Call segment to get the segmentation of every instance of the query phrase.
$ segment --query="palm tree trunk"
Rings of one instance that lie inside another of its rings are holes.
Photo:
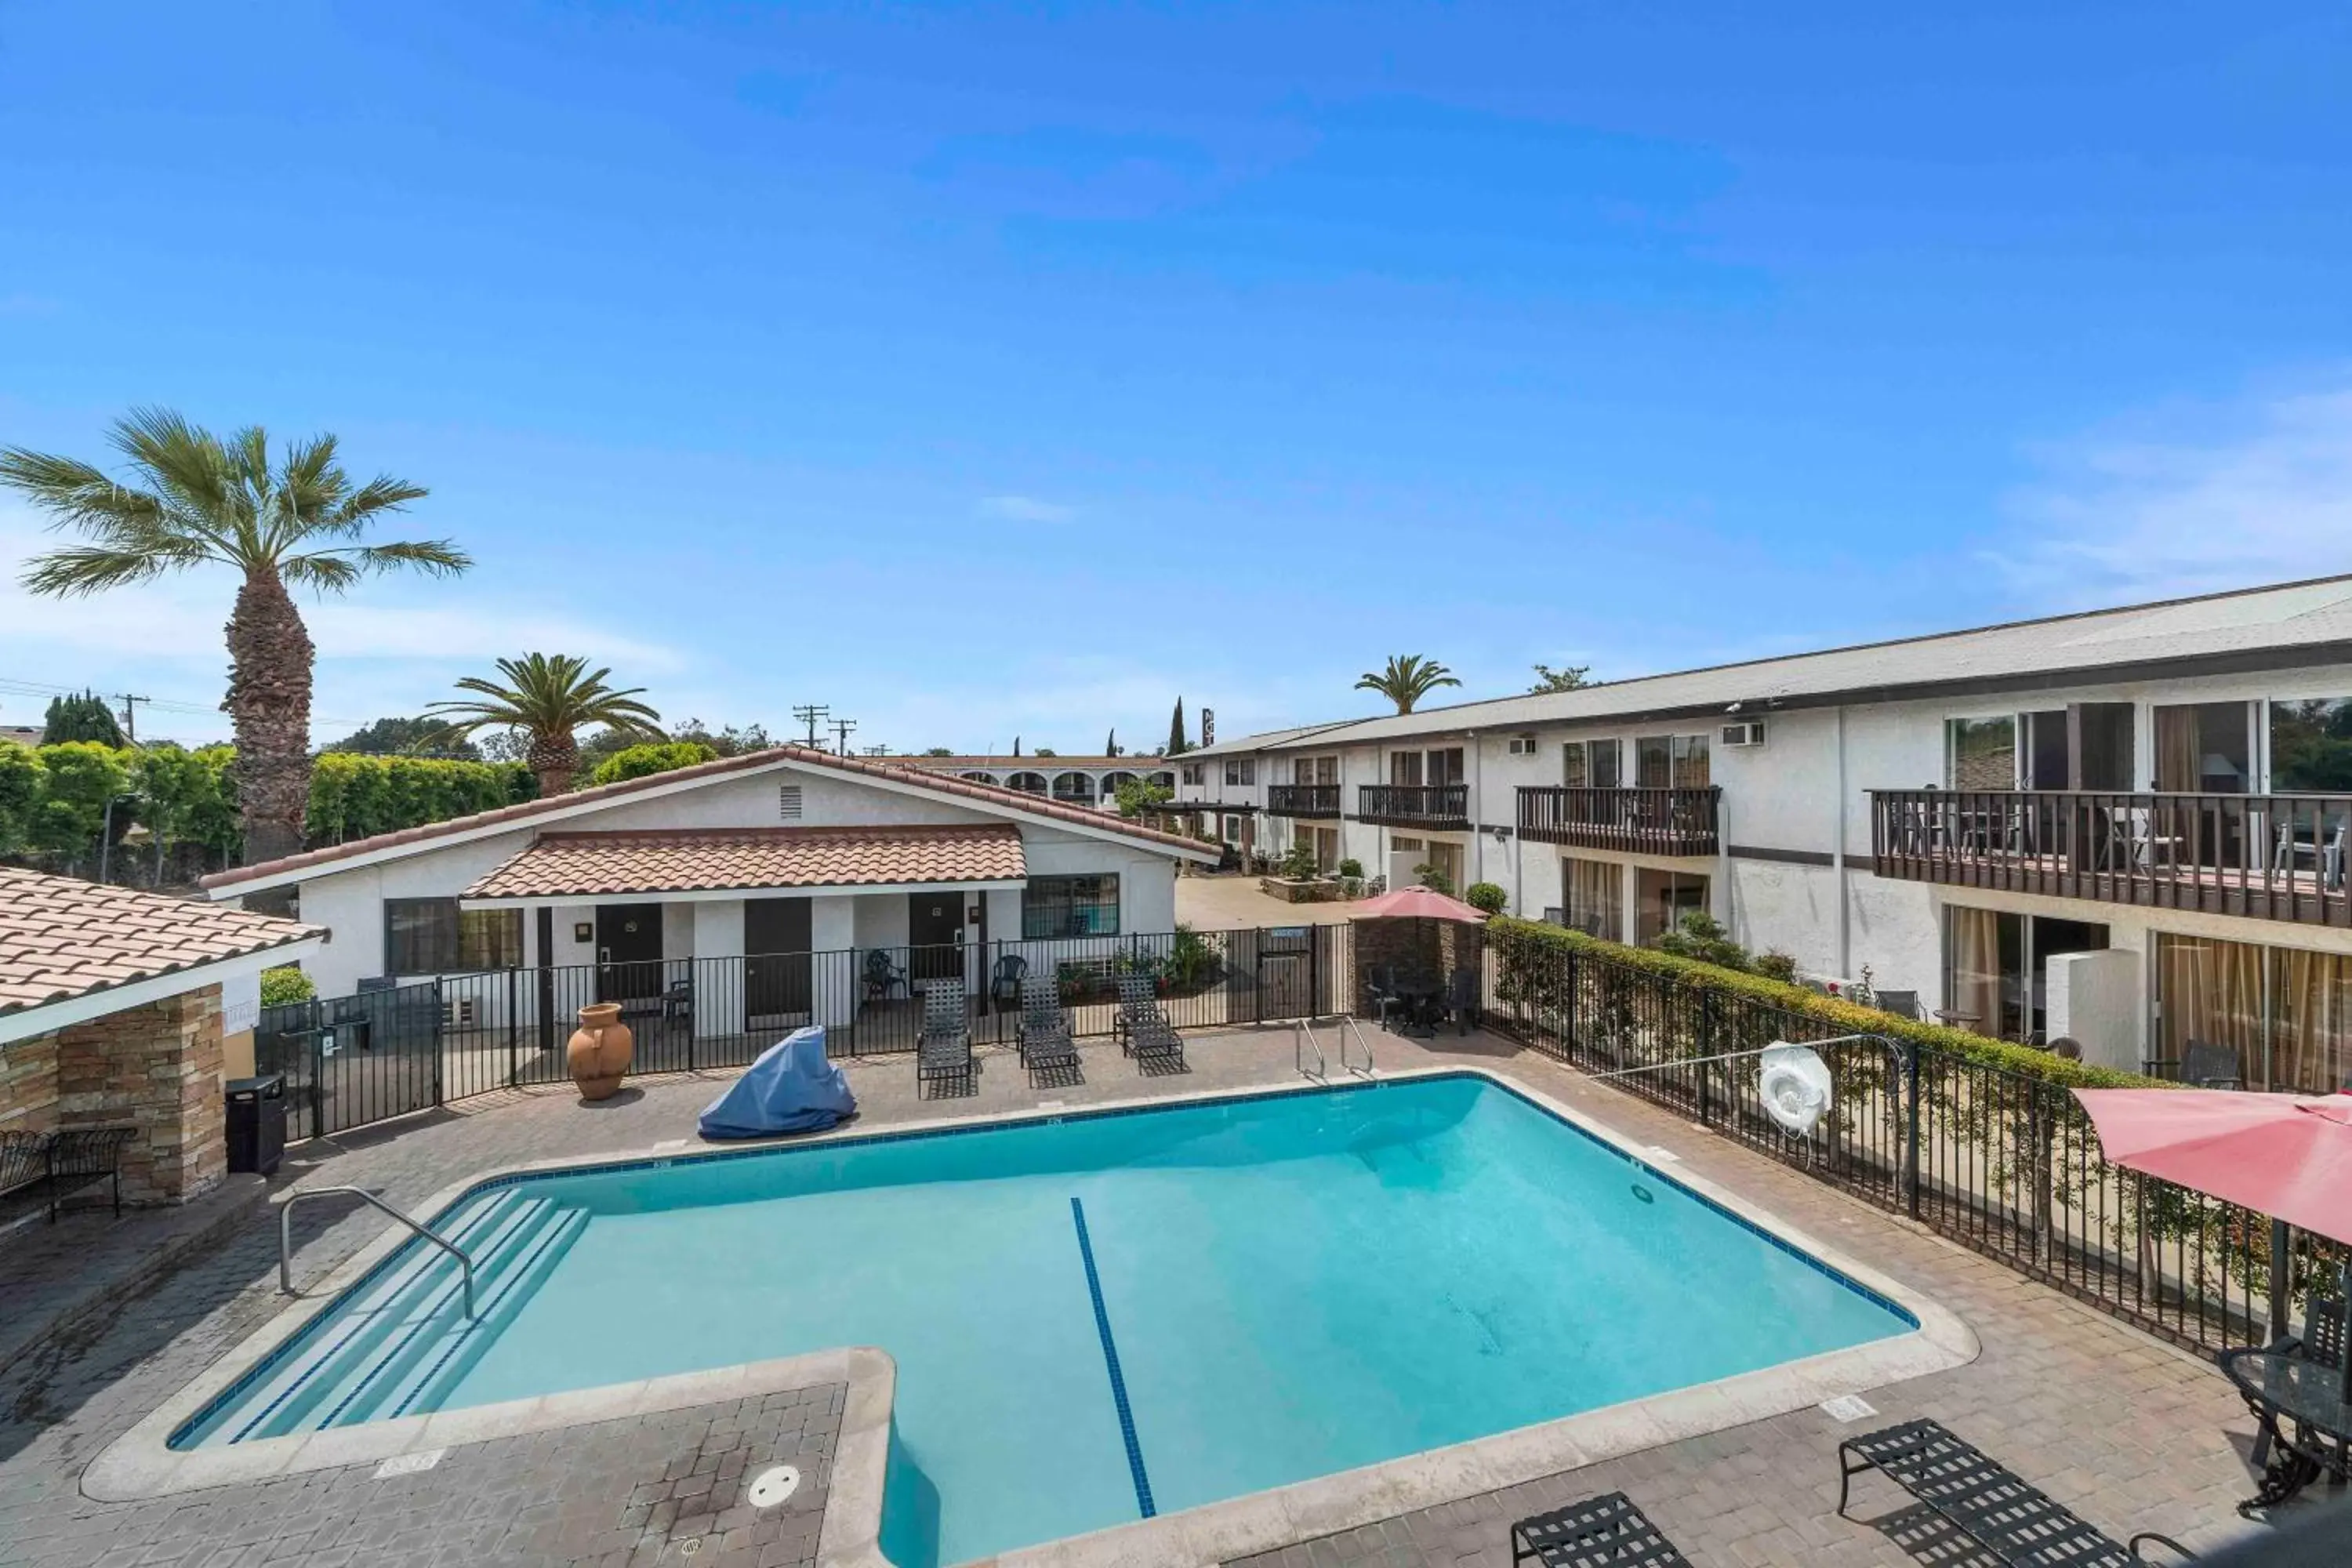
[[[527,755],[528,764],[538,777],[541,798],[545,798],[570,792],[578,768],[579,755],[576,742],[569,731],[551,733],[534,733]]]
[[[301,850],[311,765],[309,733],[315,649],[295,604],[274,571],[249,572],[237,595],[226,632],[231,665],[228,696],[223,706],[231,714],[236,750],[236,782],[243,828],[243,863],[249,865]]]

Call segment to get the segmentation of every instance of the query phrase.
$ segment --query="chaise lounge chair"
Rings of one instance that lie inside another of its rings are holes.
[[[1016,1042],[1022,1061],[1030,1072],[1033,1084],[1037,1083],[1041,1074],[1060,1073],[1064,1083],[1074,1080],[1081,1065],[1069,1020],[1061,1004],[1055,981],[1048,977],[1032,976],[1020,980],[1020,1016],[1016,1029]]]
[[[1688,1562],[1622,1490],[1586,1500],[1557,1510],[1517,1521],[1511,1529],[1512,1564],[1534,1562],[1547,1568],[1692,1568]]]
[[[1158,1003],[1152,979],[1149,974],[1130,973],[1118,976],[1119,1006],[1114,1027],[1124,1051],[1135,1057],[1141,1070],[1187,1071],[1182,1039]]]
[[[961,980],[935,980],[929,983],[923,994],[923,1025],[917,1049],[918,1096],[925,1084],[940,1080],[958,1080],[969,1085],[975,1070],[964,990]]]
[[[1920,1418],[1840,1444],[1841,1488],[1838,1512],[1845,1515],[1853,1477],[1873,1468],[1881,1471],[1946,1523],[1965,1534],[1999,1563],[2022,1564],[2065,1563],[2071,1568],[2124,1568],[2154,1561],[2142,1555],[2142,1543],[2155,1542],[2189,1561],[2196,1555],[2166,1536],[2146,1531],[2133,1536],[2127,1548],[2120,1545],[1935,1421]]]

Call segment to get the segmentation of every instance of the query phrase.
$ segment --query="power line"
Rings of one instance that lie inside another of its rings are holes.
[[[792,717],[806,724],[806,743],[813,749],[819,745],[817,733],[818,724],[830,714],[829,705],[809,704],[795,706],[791,710]]]
[[[832,720],[830,726],[835,732],[837,753],[844,755],[848,755],[848,735],[858,727],[855,720]]]

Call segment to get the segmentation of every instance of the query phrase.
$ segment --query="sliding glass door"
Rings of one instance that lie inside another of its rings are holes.
[[[2181,1062],[2192,1045],[2221,1047],[2235,1056],[2240,1077],[2247,1088],[2313,1093],[2331,1093],[2352,1080],[2352,955],[2267,947],[2203,937],[2158,934],[2156,949],[2157,1007],[2155,1056],[2160,1062]]]

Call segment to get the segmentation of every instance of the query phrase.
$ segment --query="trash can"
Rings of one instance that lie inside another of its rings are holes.
[[[287,1108],[284,1076],[278,1073],[232,1079],[226,1085],[226,1135],[229,1172],[270,1175],[279,1168],[286,1139]]]

